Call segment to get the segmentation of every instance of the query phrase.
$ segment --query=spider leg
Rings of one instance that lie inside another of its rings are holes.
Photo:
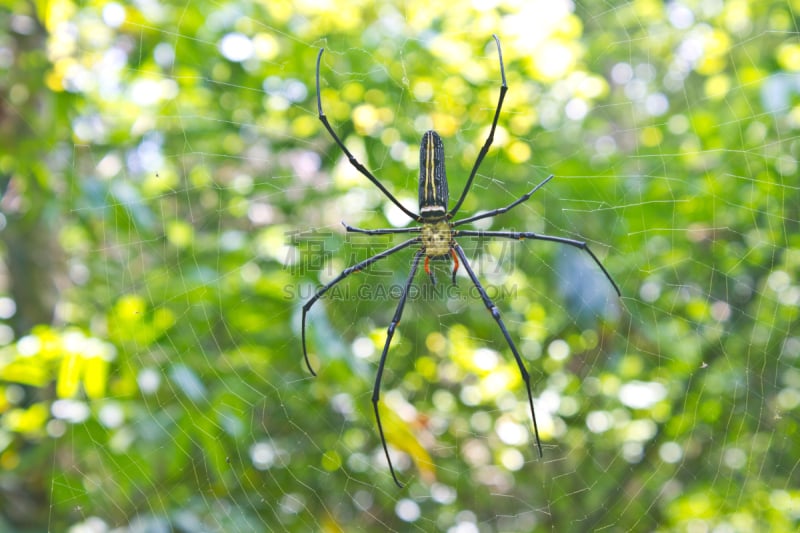
[[[508,88],[507,86],[500,42],[497,36],[493,35],[495,41],[497,46],[501,73],[502,83],[499,97],[495,113],[488,137],[480,151],[466,183],[463,191],[459,199],[455,205],[448,213],[447,218],[450,219],[456,215],[470,189],[475,176],[493,141],[495,132],[505,95]]]
[[[450,254],[452,258],[454,266],[453,265],[452,278],[452,282],[455,287],[456,283],[456,275],[459,268],[459,261],[457,256],[454,250],[451,248],[450,250]]]
[[[431,269],[430,268],[430,256],[426,255],[424,263],[424,269],[426,273],[429,277],[433,286],[435,287],[436,285],[436,279]]]
[[[306,341],[306,315],[315,302],[334,286],[352,273],[360,271],[379,260],[395,253],[419,241],[419,236],[399,244],[345,269],[337,277],[327,284],[319,288],[314,295],[304,304],[302,309],[301,330],[301,334],[303,354],[307,367],[312,375],[317,376],[310,364],[308,357]]]
[[[397,486],[403,488],[397,477],[390,457],[381,422],[378,405],[380,393],[380,387],[385,364],[388,352],[396,327],[400,321],[407,297],[409,289],[419,265],[420,260],[425,251],[422,248],[415,253],[409,275],[395,312],[394,316],[387,330],[387,338],[381,356],[375,381],[372,399],[376,420],[383,447],[392,476]]]
[[[530,376],[514,343],[504,323],[501,318],[499,310],[489,297],[471,267],[463,250],[459,244],[455,243],[453,248],[460,258],[468,274],[479,293],[487,309],[495,320],[504,336],[513,354],[526,387],[533,423],[535,439],[539,457],[543,457],[542,447],[539,435],[538,426],[536,419],[530,382]]]
[[[617,284],[595,254],[591,250],[586,242],[567,238],[529,232],[497,231],[465,230],[454,230],[453,236],[468,236],[504,238],[521,240],[526,239],[538,240],[554,242],[569,245],[587,252],[602,271],[617,293],[621,298],[621,292]]]
[[[482,219],[496,216],[505,213],[518,205],[528,200],[536,191],[542,187],[555,176],[550,175],[530,191],[519,198],[507,206],[496,209],[488,212],[480,213],[464,219],[459,220],[453,223],[453,227],[473,222]]]
[[[351,152],[347,148],[343,142],[334,131],[322,109],[320,86],[320,61],[325,48],[321,48],[318,54],[316,66],[316,91],[318,111],[318,118],[336,143],[341,149],[347,157],[350,163],[354,168],[368,179],[384,193],[384,195],[413,220],[418,221],[420,217],[413,213],[400,203],[377,179],[363,164],[359,162]]]
[[[347,232],[351,232],[372,235],[392,234],[409,233],[420,233],[422,228],[420,226],[401,228],[370,229],[364,229],[351,226],[343,221],[341,221]]]

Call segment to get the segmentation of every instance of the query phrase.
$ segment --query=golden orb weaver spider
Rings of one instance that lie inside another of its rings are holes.
[[[529,374],[497,308],[484,289],[470,265],[462,248],[454,239],[459,236],[541,240],[570,245],[588,253],[620,296],[620,289],[609,273],[584,241],[530,232],[467,230],[455,229],[459,226],[504,213],[527,200],[554,176],[549,176],[535,187],[507,206],[453,221],[468,193],[480,165],[492,144],[507,87],[500,42],[497,36],[493,35],[497,47],[502,81],[499,97],[489,134],[476,159],[461,195],[455,205],[448,211],[449,193],[445,170],[444,149],[441,137],[432,129],[423,134],[420,147],[419,214],[414,213],[401,204],[367,168],[357,160],[334,131],[322,109],[320,86],[320,62],[325,48],[319,50],[316,63],[316,94],[319,120],[356,170],[369,180],[406,215],[422,225],[413,227],[378,229],[363,229],[350,226],[343,222],[346,231],[370,235],[415,233],[419,235],[344,269],[336,278],[320,288],[302,307],[301,335],[304,360],[311,374],[316,376],[308,357],[305,331],[307,313],[316,301],[335,285],[351,274],[362,270],[378,261],[415,244],[421,244],[412,259],[410,271],[391,322],[387,330],[387,336],[380,358],[372,395],[373,408],[383,448],[394,482],[402,488],[394,469],[386,442],[378,408],[381,382],[389,348],[396,328],[401,318],[411,283],[424,256],[424,269],[434,285],[436,281],[429,265],[429,260],[449,257],[453,259],[452,283],[456,284],[456,272],[462,264],[488,310],[498,325],[514,357],[526,387],[539,458],[543,456],[533,401]]]

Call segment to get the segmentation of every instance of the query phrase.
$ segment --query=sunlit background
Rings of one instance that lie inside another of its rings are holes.
[[[800,3],[788,1],[550,1],[396,2],[313,1],[134,3],[7,0],[0,7],[0,531],[443,531],[451,533],[531,531],[793,531],[800,521],[798,406],[800,402],[800,210],[797,160],[800,149]],[[401,228],[415,224],[350,164],[318,120],[314,67],[320,47],[320,97],[332,126],[352,153],[411,211],[417,212],[419,137],[433,127],[444,139],[451,200],[458,198],[488,133],[500,92],[501,74],[494,33],[501,43],[508,90],[491,147],[458,216],[462,217],[508,205],[553,173],[555,177],[524,204],[470,229],[529,231],[586,241],[622,290],[621,299],[586,252],[556,243],[465,238],[459,241],[506,324],[531,376],[543,457],[537,455],[525,387],[507,342],[462,267],[452,287],[449,261],[431,262],[436,288],[420,267],[387,359],[381,390],[381,417],[402,490],[393,484],[372,412],[371,398],[379,359],[414,250],[401,251],[338,284],[308,312],[307,335],[314,378],[304,364],[300,341],[302,305],[344,269],[400,242],[400,236],[346,234],[341,222],[364,228]]]

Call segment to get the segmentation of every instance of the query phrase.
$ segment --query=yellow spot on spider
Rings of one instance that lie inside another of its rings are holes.
[[[439,222],[423,224],[422,229],[422,242],[425,249],[426,256],[431,257],[436,257],[448,255],[450,251],[452,243],[452,232],[450,224],[444,220]]]

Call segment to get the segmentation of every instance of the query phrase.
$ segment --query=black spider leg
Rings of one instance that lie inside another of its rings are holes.
[[[405,233],[420,233],[422,228],[420,226],[401,228],[370,229],[364,229],[351,226],[343,221],[341,221],[347,232],[351,232],[372,235],[396,234]]]
[[[586,242],[567,238],[529,232],[499,231],[465,230],[453,230],[453,236],[465,236],[488,237],[504,238],[520,240],[525,239],[548,241],[569,245],[587,252],[602,271],[617,293],[621,298],[621,292],[617,284],[595,254],[591,251]]]
[[[464,224],[473,222],[482,219],[496,216],[507,212],[518,205],[528,200],[536,191],[542,187],[555,176],[551,175],[544,180],[533,188],[533,189],[516,200],[507,206],[496,209],[488,212],[480,213],[464,219],[459,220],[453,223],[453,227],[459,226]]]
[[[430,260],[431,262],[431,257],[427,257],[426,259],[425,268],[426,272],[428,275],[430,280],[433,287],[436,287],[437,283],[436,277],[433,269],[431,269]]]
[[[321,48],[318,54],[316,66],[316,91],[318,111],[318,118],[336,143],[341,149],[347,157],[351,165],[381,190],[381,192],[408,216],[412,219],[416,221],[420,220],[420,216],[413,213],[399,202],[377,179],[363,164],[358,161],[345,145],[334,131],[322,109],[320,87],[320,61],[325,48]]]
[[[381,422],[378,406],[382,376],[389,348],[396,328],[401,318],[411,284],[418,268],[420,260],[424,254],[424,248],[420,248],[414,256],[408,278],[406,282],[404,290],[396,309],[394,316],[387,330],[387,338],[380,359],[372,397],[372,401],[377,424],[383,447],[392,476],[397,486],[403,488],[397,477],[390,457]]]
[[[452,219],[457,213],[466,197],[470,189],[479,167],[487,153],[493,141],[495,132],[505,95],[508,89],[505,74],[500,42],[497,36],[493,34],[492,36],[496,42],[499,58],[502,81],[499,97],[495,113],[488,137],[481,149],[460,197],[455,206],[451,209],[447,215],[447,219]]]
[[[327,284],[318,289],[316,293],[304,304],[302,309],[301,330],[301,334],[303,354],[307,367],[312,375],[317,376],[309,362],[306,343],[306,315],[315,302],[327,292],[331,288],[348,276],[353,273],[362,270],[378,260],[389,256],[421,240],[419,237],[415,237],[377,254],[367,259],[345,269],[337,277]]]
[[[453,247],[460,258],[462,263],[473,283],[480,295],[487,309],[495,320],[502,332],[513,354],[526,387],[532,417],[534,432],[539,458],[543,457],[542,449],[534,407],[530,382],[530,376],[514,343],[501,317],[498,309],[495,304],[491,300],[472,269],[462,248],[458,243],[454,243]]]
[[[457,285],[456,280],[456,276],[459,266],[459,262],[457,257],[455,253],[451,247],[451,256],[453,260],[454,263],[452,273],[452,285],[455,286]]]

